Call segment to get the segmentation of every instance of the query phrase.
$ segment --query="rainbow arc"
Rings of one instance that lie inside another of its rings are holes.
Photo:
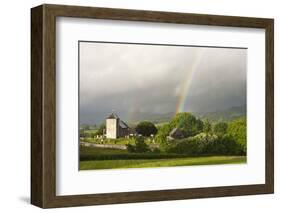
[[[190,69],[187,73],[181,84],[180,90],[181,92],[178,98],[176,106],[175,115],[180,112],[188,111],[185,109],[185,105],[188,95],[189,90],[190,92],[190,87],[195,74],[198,69],[198,65],[199,66],[205,51],[205,49],[203,48],[198,48],[197,52],[195,53],[194,60],[190,67],[187,69]]]

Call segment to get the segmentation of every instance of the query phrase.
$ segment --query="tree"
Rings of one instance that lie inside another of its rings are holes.
[[[172,127],[173,128],[179,128],[185,135],[185,137],[188,137],[193,136],[201,132],[203,128],[203,124],[201,120],[200,119],[196,119],[196,117],[190,113],[184,112],[180,113],[178,113],[173,119],[170,124]]]
[[[218,135],[223,135],[227,133],[228,124],[224,122],[218,122],[220,123],[215,124],[214,129],[214,133]]]
[[[196,133],[199,133],[203,131],[204,125],[203,121],[199,119],[197,119],[196,126],[197,126],[197,130],[198,132]]]
[[[104,132],[106,128],[106,126],[104,123],[100,125],[96,133],[94,134],[97,135],[103,135]]]
[[[171,125],[169,124],[164,124],[158,128],[158,131],[156,136],[155,139],[157,143],[162,144],[166,142],[167,142],[167,137],[171,131],[172,129]]]
[[[229,123],[228,128],[228,134],[230,134],[237,142],[241,147],[242,154],[246,154],[247,146],[247,128],[246,119],[244,118],[240,119],[238,119],[233,121]]]
[[[204,125],[203,129],[204,131],[207,135],[212,133],[212,126],[208,119],[204,122]]]
[[[136,127],[136,131],[137,133],[143,135],[141,136],[146,136],[155,135],[157,133],[157,129],[155,125],[152,123],[148,121],[143,121],[139,123]]]
[[[145,143],[144,138],[145,137],[139,136],[141,137],[137,137],[133,140],[135,140],[135,145],[129,144],[128,143],[127,148],[128,152],[135,153],[143,153],[148,152],[150,151],[149,146]]]

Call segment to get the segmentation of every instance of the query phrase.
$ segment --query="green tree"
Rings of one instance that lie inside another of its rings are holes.
[[[79,132],[80,137],[85,137],[85,129],[80,129]]]
[[[212,126],[209,120],[207,119],[204,123],[203,131],[208,135],[212,133]]]
[[[166,142],[167,142],[167,137],[171,131],[172,129],[171,125],[169,124],[165,124],[161,126],[158,129],[157,135],[156,135],[155,139],[157,143],[162,144]]]
[[[127,148],[128,152],[137,153],[143,153],[148,152],[150,151],[149,147],[145,142],[144,137],[140,136],[141,137],[137,137],[133,140],[135,140],[135,145],[129,144],[128,143]]]
[[[157,129],[155,125],[151,122],[147,121],[143,121],[139,123],[136,127],[136,131],[137,133],[143,135],[141,136],[146,136],[155,135],[157,133]]]
[[[100,125],[96,133],[94,134],[97,135],[101,135],[105,132],[106,126],[104,123]]]
[[[218,135],[223,135],[227,133],[228,124],[224,122],[218,122],[220,123],[215,124],[214,129],[214,133]]]
[[[184,132],[186,138],[187,137],[193,136],[201,132],[203,128],[203,124],[201,120],[200,119],[196,119],[196,117],[190,113],[184,112],[180,113],[178,113],[173,119],[170,124],[172,128],[178,128],[182,131]]]
[[[228,129],[227,133],[233,137],[241,147],[241,150],[242,154],[246,154],[247,148],[247,128],[246,119],[244,118],[240,119],[238,119],[233,121],[229,123],[228,128]]]
[[[199,119],[198,118],[196,123],[197,129],[197,133],[199,133],[203,131],[204,125],[203,121]]]

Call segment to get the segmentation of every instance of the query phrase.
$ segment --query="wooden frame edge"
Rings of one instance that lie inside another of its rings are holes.
[[[31,12],[31,203],[37,206],[43,207],[43,198],[44,200],[43,191],[43,175],[42,160],[43,152],[42,143],[43,145],[42,136],[42,89],[42,71],[43,58],[42,54],[43,50],[43,9],[42,5],[32,9]]]
[[[156,11],[150,11],[119,9],[84,7],[45,4],[31,9],[31,125],[31,203],[42,208],[109,204],[173,200],[228,196],[263,194],[274,193],[274,59],[274,20],[272,19],[226,16],[198,14],[176,13]],[[56,102],[55,95],[56,84],[55,71],[55,21],[58,16],[85,18],[94,18],[118,20],[141,21],[186,24],[192,24],[222,26],[264,28],[266,32],[266,137],[266,183],[258,185],[232,186],[169,190],[115,193],[84,195],[56,196],[55,133]]]
[[[265,149],[266,155],[266,184],[270,193],[274,193],[274,19],[269,20],[265,29],[265,37],[266,48],[265,53],[266,51],[265,59],[266,65],[265,69],[266,75],[265,73],[266,79],[266,116],[265,120],[266,126],[266,134],[265,138],[266,144],[266,151]]]

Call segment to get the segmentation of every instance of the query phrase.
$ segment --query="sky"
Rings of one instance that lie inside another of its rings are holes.
[[[122,119],[129,122],[139,115],[162,114],[182,112],[212,112],[226,109],[235,106],[240,106],[246,104],[247,49],[231,48],[199,47],[138,44],[83,42],[79,42],[79,67],[80,103],[79,112],[81,124],[101,124],[109,114],[113,111],[119,115]]]

